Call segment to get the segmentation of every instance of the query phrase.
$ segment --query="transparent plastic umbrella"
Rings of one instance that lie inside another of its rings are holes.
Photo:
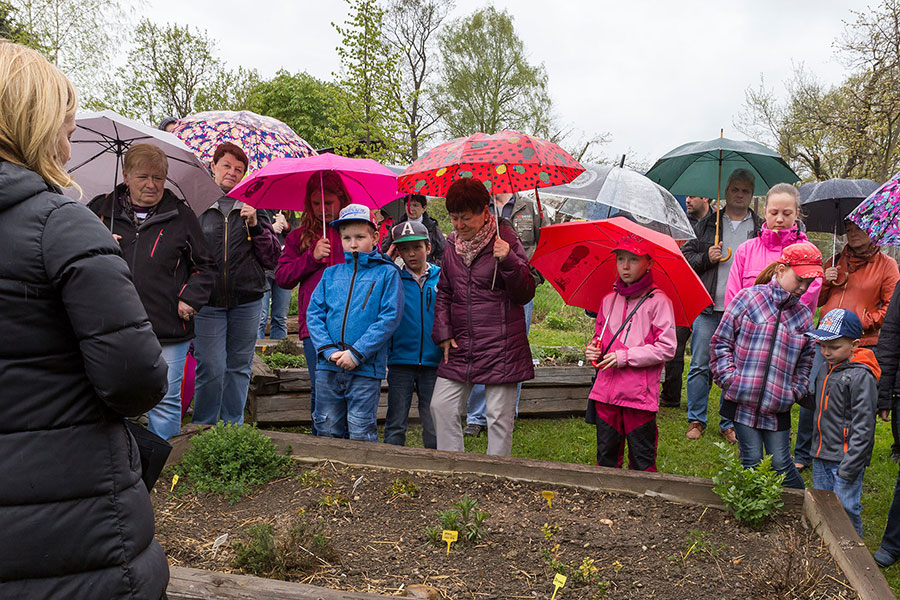
[[[585,172],[567,184],[544,188],[543,195],[552,195],[562,199],[556,211],[576,219],[595,220],[619,216],[629,216],[642,225],[678,240],[693,239],[695,235],[686,214],[675,198],[669,191],[637,172],[622,167],[585,163]]]

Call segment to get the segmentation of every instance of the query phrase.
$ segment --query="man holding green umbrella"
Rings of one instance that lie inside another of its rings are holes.
[[[689,427],[685,437],[689,439],[699,439],[706,427],[708,398],[712,380],[709,366],[710,340],[723,315],[726,285],[734,250],[743,242],[759,234],[762,221],[749,207],[755,186],[755,175],[747,169],[738,168],[729,175],[725,187],[725,207],[720,211],[711,211],[695,225],[696,239],[690,240],[682,247],[683,254],[703,282],[714,302],[697,317],[693,324],[691,344],[692,357],[687,380],[687,398]],[[723,417],[720,422],[720,431],[729,443],[736,443],[733,422]],[[720,212],[721,216],[718,232],[716,219]]]

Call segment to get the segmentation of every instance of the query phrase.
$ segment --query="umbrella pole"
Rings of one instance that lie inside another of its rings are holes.
[[[110,232],[113,236],[115,211],[115,206],[118,200],[116,190],[118,183],[118,174],[121,156],[120,152],[120,148],[117,147],[116,156],[116,164],[114,178],[114,186],[112,194],[112,205],[110,219]]]
[[[322,234],[323,239],[327,239],[325,217],[324,189],[323,178],[323,173],[324,172],[320,171],[320,189],[321,199],[322,221],[322,225],[323,229]]]
[[[837,221],[836,221],[834,226],[833,237],[833,244],[832,261],[832,265],[830,266],[835,267],[836,251],[837,225]]]
[[[499,225],[500,213],[496,203],[496,197],[495,195],[493,200],[494,208],[497,239],[501,239],[500,236],[500,230]],[[493,291],[495,286],[496,276],[499,262],[499,258],[495,262],[493,274],[492,279],[492,283],[491,290]]]

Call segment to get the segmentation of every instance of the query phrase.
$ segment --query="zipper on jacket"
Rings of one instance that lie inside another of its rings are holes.
[[[150,257],[152,258],[153,257],[164,230],[164,228],[161,228],[159,233],[158,234],[150,253]]]
[[[424,311],[423,306],[424,302],[425,290],[424,285],[420,290],[420,335],[419,354],[418,365],[421,366],[422,364],[423,351],[424,339]],[[427,279],[425,284],[427,287]]]
[[[353,272],[346,301],[341,330],[341,350],[345,350],[345,332],[346,324],[350,308],[350,303],[355,283],[355,278],[358,271],[358,252],[353,252],[354,263]]]
[[[365,297],[364,302],[360,310],[364,310],[371,295],[375,286],[376,281],[373,281],[370,286],[369,290]]]
[[[827,386],[829,378],[835,367],[833,365],[827,374],[823,383],[821,396],[820,397],[820,403],[819,412],[816,424],[820,438],[819,440],[819,444],[816,451],[816,458],[820,455],[822,444],[822,439],[821,420],[822,414],[828,407],[828,400],[831,394],[827,394]]]
[[[227,266],[228,250],[228,214],[224,214],[224,237],[223,260],[223,292],[225,296],[225,305],[228,306],[228,297],[227,274],[228,270]]]

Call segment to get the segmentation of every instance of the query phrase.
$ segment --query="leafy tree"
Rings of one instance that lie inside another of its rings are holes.
[[[336,117],[343,103],[347,101],[342,90],[335,84],[322,81],[304,72],[293,74],[281,69],[273,79],[258,82],[251,91],[248,100],[248,108],[260,114],[264,114],[279,119],[285,123],[315,148],[329,147],[334,145],[332,136],[339,127]],[[348,129],[356,132],[356,128],[349,124]]]
[[[487,7],[472,14],[449,23],[439,36],[440,53],[443,59],[443,67],[436,101],[444,117],[447,133],[452,136],[465,136],[476,132],[493,133],[505,129],[511,129],[547,138],[560,137],[552,115],[552,102],[548,92],[548,78],[543,65],[532,65],[528,61],[524,44],[515,31],[513,19],[508,12]]]
[[[28,45],[36,46],[36,40],[17,22],[15,11],[9,3],[4,1],[0,1],[0,38],[4,38],[11,41]]]
[[[7,0],[16,15],[17,23],[31,40],[32,44],[43,52],[45,56],[71,78],[81,92],[89,96],[97,92],[97,83],[106,69],[111,57],[121,41],[121,32],[128,31],[129,13],[127,6],[117,0]]]
[[[255,72],[240,68],[235,71],[228,71],[217,57],[215,43],[204,32],[175,24],[160,26],[144,18],[134,31],[134,45],[129,52],[127,66],[118,69],[114,78],[106,82],[104,99],[94,103],[94,107],[108,106],[130,117],[155,123],[167,116],[181,117],[203,110],[237,110],[245,107],[250,89],[255,86],[258,78]]]
[[[403,120],[403,130],[406,139],[402,145],[401,156],[405,161],[410,162],[418,158],[420,146],[434,135],[434,127],[441,117],[432,100],[436,59],[433,55],[437,31],[453,6],[453,0],[392,0],[386,13],[386,34],[388,42],[399,56],[400,84],[394,88],[395,99],[400,108]]]
[[[367,156],[384,160],[392,158],[396,151],[399,126],[402,120],[395,93],[399,85],[396,55],[383,35],[385,11],[373,0],[347,0],[351,12],[343,25],[331,24],[342,37],[342,44],[336,48],[342,65],[338,83],[344,94],[334,118],[338,126],[333,136],[337,151],[344,155]]]
[[[882,0],[881,4],[864,12],[851,12],[856,20],[846,24],[843,35],[835,42],[838,55],[850,72],[840,85],[827,87],[802,66],[796,68],[792,78],[786,83],[788,98],[781,102],[762,80],[758,87],[747,90],[744,112],[737,125],[747,133],[764,141],[776,144],[779,151],[803,177],[825,179],[834,177],[885,180],[900,168],[900,46],[900,0]]]

